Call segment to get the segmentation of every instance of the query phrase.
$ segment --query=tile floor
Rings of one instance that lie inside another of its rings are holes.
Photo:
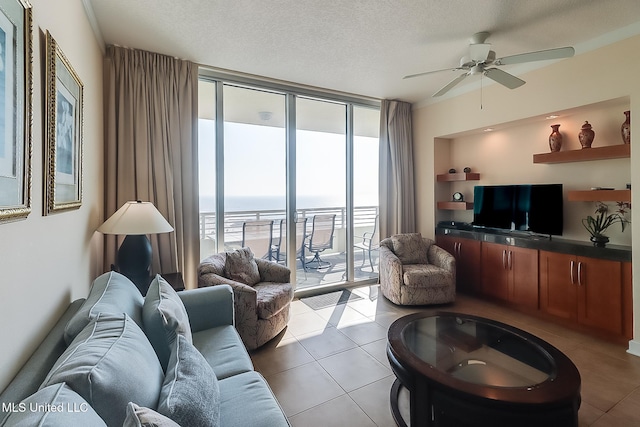
[[[582,379],[582,403],[579,413],[580,426],[607,427],[640,426],[640,358],[626,353],[626,347],[606,342],[512,310],[501,306],[459,294],[454,305],[434,308],[396,306],[378,294],[377,286],[354,289],[363,299],[315,311],[297,299],[293,302],[289,327],[277,338],[251,355],[256,369],[264,375],[294,427],[335,426],[363,427],[368,426],[395,426],[389,407],[389,390],[395,378],[386,359],[386,335],[388,326],[399,317],[418,311],[444,309],[487,317],[510,324],[534,334],[556,346],[574,361],[580,372]]]

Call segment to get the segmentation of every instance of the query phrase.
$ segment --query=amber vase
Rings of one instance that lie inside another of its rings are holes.
[[[595,133],[592,129],[592,125],[587,121],[581,126],[581,130],[578,136],[581,145],[583,149],[586,148],[591,148],[591,146],[595,137]]]
[[[626,121],[622,124],[621,129],[621,134],[623,141],[624,144],[630,144],[630,111],[625,111],[624,113],[626,117]]]
[[[552,125],[551,124],[552,132],[549,137],[549,145],[551,152],[557,152],[561,150],[563,139],[562,135],[559,131],[560,124],[556,124]]]

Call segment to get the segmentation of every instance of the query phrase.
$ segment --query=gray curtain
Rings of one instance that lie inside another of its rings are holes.
[[[197,147],[197,104],[198,66],[190,62],[149,52],[112,46],[108,46],[104,71],[105,97],[105,220],[127,201],[139,200],[152,202],[174,228],[174,232],[149,236],[153,249],[152,274],[182,272],[186,288],[196,286],[196,270],[199,259],[198,226]],[[123,237],[105,236],[105,266],[115,263],[117,246]]]
[[[411,108],[411,104],[404,102],[383,100],[381,106],[380,135],[380,173],[379,177],[380,181],[380,210],[379,223],[381,239],[400,233],[415,232],[415,206]]]

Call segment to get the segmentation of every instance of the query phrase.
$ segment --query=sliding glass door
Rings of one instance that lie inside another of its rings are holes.
[[[346,175],[346,104],[299,97],[296,100],[296,204],[298,216],[307,219],[308,236],[305,251],[305,266],[308,272],[312,271],[304,282],[299,283],[299,287],[306,287],[329,284],[347,280],[346,256],[347,252],[346,203],[347,180]]]
[[[356,105],[348,101],[298,94],[283,88],[281,90],[205,77],[200,83],[199,162],[201,260],[213,253],[247,247],[258,257],[271,260],[290,267],[298,289],[377,278],[377,240],[371,237],[375,234],[378,210],[377,189],[379,108],[375,105]],[[294,231],[295,238],[287,238]]]

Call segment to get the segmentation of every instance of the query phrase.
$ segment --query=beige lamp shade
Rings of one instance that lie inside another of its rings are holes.
[[[128,201],[96,230],[105,234],[130,235],[141,235],[171,232],[173,228],[156,208],[152,203],[139,201]]]

